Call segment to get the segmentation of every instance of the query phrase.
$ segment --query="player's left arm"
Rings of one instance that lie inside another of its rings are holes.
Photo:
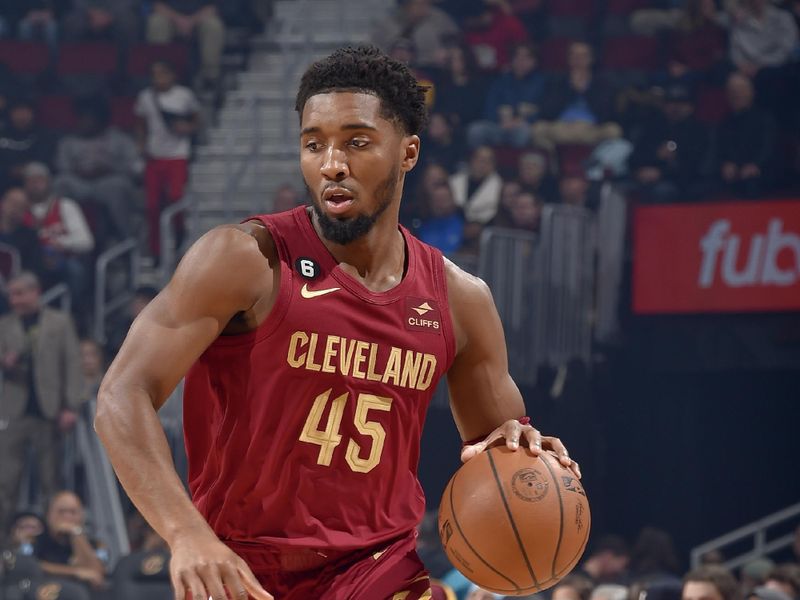
[[[508,372],[507,352],[502,325],[489,288],[482,280],[466,273],[447,260],[446,266],[449,301],[457,347],[456,356],[447,376],[451,408],[459,432],[465,443],[461,457],[465,461],[504,439],[508,449],[517,450],[521,439],[535,456],[543,450],[554,450],[563,466],[570,467],[580,477],[579,464],[570,458],[567,449],[557,437],[544,436],[533,425],[520,423],[518,419],[525,415],[524,401],[518,388]]]

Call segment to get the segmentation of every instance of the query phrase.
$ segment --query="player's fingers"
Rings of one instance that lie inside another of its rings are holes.
[[[220,566],[220,575],[225,589],[227,590],[228,596],[232,600],[247,600],[248,596],[247,592],[243,584],[236,568],[231,563],[225,563]]]
[[[514,451],[518,449],[522,425],[516,420],[512,420],[505,423],[503,427],[503,436],[506,441],[506,445],[510,450]]]
[[[182,584],[184,591],[184,595],[179,597],[182,600],[207,600],[209,594],[206,594],[205,587],[199,577],[194,573],[185,573],[180,582]]]
[[[575,474],[578,479],[582,479],[582,475],[578,461],[572,460],[569,469]]]
[[[529,425],[530,429],[524,429],[524,434],[528,443],[529,448],[534,455],[537,456],[541,453],[542,447],[542,437],[541,432]]]
[[[559,438],[553,437],[546,437],[542,439],[544,447],[553,450],[556,454],[561,464],[565,467],[569,467],[572,461],[566,448]]]
[[[186,600],[187,593],[187,589],[184,585],[179,579],[173,578],[172,581],[172,585],[174,593],[174,600]]]
[[[274,600],[274,597],[263,588],[249,567],[241,558],[237,565],[237,573],[241,576],[243,584],[249,594],[258,600]]]
[[[211,600],[228,600],[222,581],[219,569],[216,564],[210,564],[200,567],[198,570],[201,579],[207,593],[205,597]]]

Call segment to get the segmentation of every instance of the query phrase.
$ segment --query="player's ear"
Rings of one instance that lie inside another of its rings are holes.
[[[411,170],[416,164],[419,158],[420,146],[420,138],[416,135],[404,136],[404,154],[401,166],[402,171],[407,172]]]

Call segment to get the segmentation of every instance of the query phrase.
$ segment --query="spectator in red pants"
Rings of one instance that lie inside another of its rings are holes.
[[[187,87],[177,84],[174,68],[167,61],[155,61],[151,68],[151,86],[140,92],[135,107],[137,119],[137,137],[141,150],[147,159],[144,178],[147,202],[147,218],[149,230],[149,244],[152,255],[157,261],[160,254],[159,239],[159,216],[164,205],[181,199],[188,176],[188,161],[191,149],[191,138],[200,125],[200,105],[193,92]]]

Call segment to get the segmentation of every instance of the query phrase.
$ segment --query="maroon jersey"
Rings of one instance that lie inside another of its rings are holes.
[[[400,284],[385,293],[374,293],[342,270],[318,237],[303,207],[289,212],[258,217],[270,231],[280,258],[280,288],[272,312],[256,330],[240,335],[219,337],[201,356],[186,376],[184,427],[189,466],[189,483],[194,503],[221,539],[233,542],[345,550],[368,547],[397,537],[416,527],[424,511],[424,497],[417,475],[421,433],[428,405],[437,383],[453,361],[455,345],[448,304],[442,254],[402,230],[407,252],[407,270]]]

